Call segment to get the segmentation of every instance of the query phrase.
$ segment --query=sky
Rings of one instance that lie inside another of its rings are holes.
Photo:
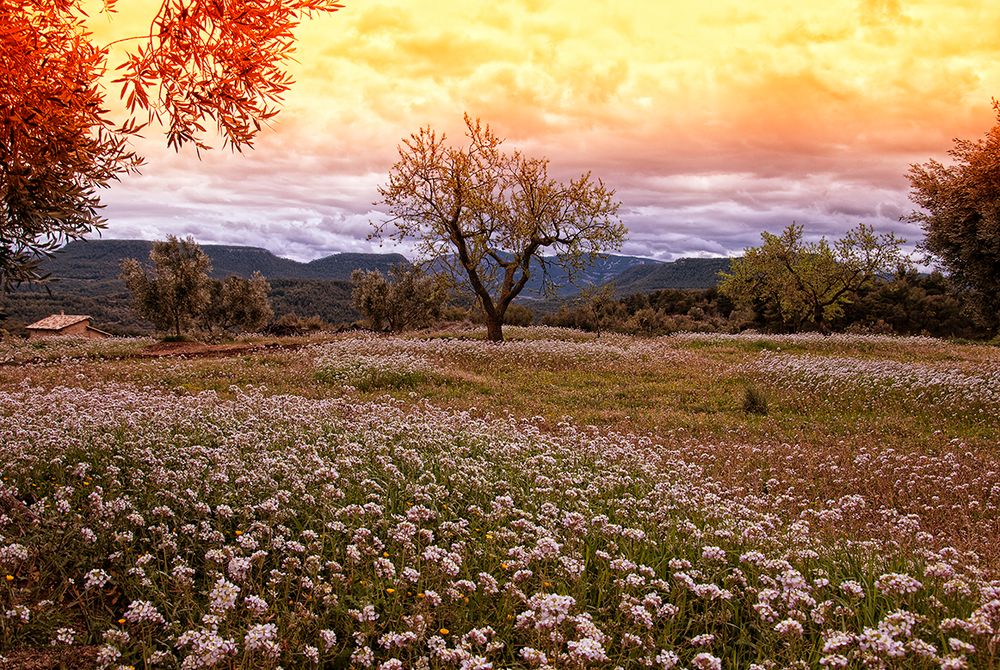
[[[376,187],[385,182],[401,140],[425,125],[445,132],[457,142],[462,139],[463,113],[483,119],[514,149],[551,159],[550,170],[564,180],[588,171],[616,189],[629,236],[621,252],[666,260],[689,256],[734,255],[793,222],[803,225],[808,237],[836,237],[862,222],[902,235],[912,246],[922,238],[919,227],[898,219],[913,209],[905,176],[909,163],[945,158],[954,138],[978,138],[997,121],[990,98],[1000,95],[1000,4],[986,0],[755,0],[618,0],[609,3],[592,0],[344,0],[344,10],[305,23],[298,32],[297,61],[288,68],[296,80],[277,119],[257,137],[256,150],[242,155],[219,149],[197,158],[192,150],[168,151],[161,129],[150,128],[136,145],[147,161],[141,176],[128,176],[105,193],[106,238],[161,238],[168,234],[194,235],[198,242],[254,245],[303,261],[342,251],[397,251],[368,240],[372,221],[381,218]],[[92,27],[100,41],[145,32],[156,8],[155,0],[125,0],[115,17],[95,16]]]

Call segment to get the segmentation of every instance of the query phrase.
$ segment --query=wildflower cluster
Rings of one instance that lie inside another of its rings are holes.
[[[376,351],[363,347],[346,347],[334,345],[328,345],[322,348],[315,361],[319,378],[324,381],[365,390],[377,388],[413,386],[424,380],[433,367],[424,356],[404,351]]]
[[[100,645],[99,660],[104,667],[251,668],[334,666],[393,668],[609,667],[703,668],[852,667],[995,667],[1000,620],[1000,587],[961,552],[940,547],[917,528],[901,525],[892,541],[814,531],[826,509],[786,487],[763,492],[709,477],[692,450],[642,436],[581,427],[567,420],[548,433],[531,421],[493,418],[388,400],[318,399],[235,390],[230,400],[210,392],[180,396],[150,388],[97,385],[88,392],[26,385],[0,392],[0,511],[0,573],[11,576],[0,589],[0,641],[6,649],[38,639]]]
[[[856,392],[857,387],[863,387],[867,396],[877,398],[899,393],[905,394],[915,402],[966,407],[973,405],[981,412],[995,415],[1000,409],[1000,365],[982,366],[974,373],[934,364],[905,362],[882,359],[865,359],[839,356],[797,355],[763,352],[761,356],[748,367],[748,372],[777,384],[792,384],[833,399]]]
[[[143,349],[157,341],[151,338],[112,338],[96,340],[80,337],[62,337],[28,340],[12,337],[0,339],[0,365],[20,365],[29,364],[62,365],[70,361],[111,359],[135,355]]]
[[[707,343],[747,343],[751,342],[784,345],[836,348],[846,346],[854,347],[867,345],[871,346],[902,347],[934,347],[942,342],[934,337],[843,333],[829,333],[811,332],[784,334],[762,333],[750,330],[737,333],[697,332],[685,332],[675,333],[671,337],[676,340]]]
[[[394,370],[409,372],[445,371],[450,368],[464,368],[471,362],[476,367],[498,370],[512,367],[551,370],[569,369],[583,364],[606,367],[623,362],[632,364],[651,361],[661,364],[686,361],[688,353],[678,349],[666,338],[641,339],[618,335],[607,335],[598,339],[566,338],[559,328],[535,327],[519,329],[524,339],[515,339],[499,344],[468,337],[471,331],[453,331],[446,337],[441,336],[424,339],[378,336],[355,336],[312,347],[315,364],[322,374],[344,379],[364,377],[365,372],[351,371],[372,369],[384,373]]]

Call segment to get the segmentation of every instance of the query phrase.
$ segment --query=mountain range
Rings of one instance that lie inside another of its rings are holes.
[[[575,285],[569,283],[566,273],[554,264],[550,264],[551,278],[561,296],[575,295],[581,286],[600,286],[612,282],[619,294],[643,293],[669,288],[686,289],[702,289],[716,286],[718,272],[729,269],[729,258],[683,258],[673,262],[666,262],[640,257],[610,254],[601,256],[591,265],[578,273],[574,279]],[[232,275],[247,277],[257,270],[269,280],[325,280],[348,281],[354,269],[387,271],[394,265],[410,263],[402,254],[340,253],[305,262],[280,257],[263,248],[231,245],[201,245],[212,262],[214,278],[222,278]],[[152,242],[144,240],[79,240],[67,244],[42,265],[54,280],[79,279],[108,281],[117,279],[121,262],[127,258],[148,259]],[[540,297],[542,293],[541,271],[536,262],[532,277],[525,289],[526,296]],[[432,262],[431,269],[441,269]]]
[[[248,277],[257,270],[269,279],[304,279],[349,280],[351,272],[357,268],[379,270],[385,273],[393,265],[409,262],[403,255],[393,254],[339,253],[305,263],[277,256],[268,250],[257,247],[222,245],[200,245],[212,261],[212,277],[223,278],[232,275]],[[144,240],[77,240],[67,244],[43,264],[43,269],[55,279],[80,279],[105,280],[117,278],[122,260],[133,257],[147,264],[152,242]]]

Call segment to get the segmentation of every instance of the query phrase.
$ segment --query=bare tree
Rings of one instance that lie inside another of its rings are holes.
[[[506,311],[536,271],[541,273],[543,285],[552,288],[548,266],[559,265],[571,276],[594,260],[602,252],[619,249],[627,231],[616,215],[620,205],[611,190],[588,173],[564,183],[549,177],[547,160],[501,151],[501,140],[486,126],[466,115],[467,145],[458,147],[446,145],[446,137],[424,127],[398,147],[399,159],[390,170],[388,183],[378,189],[391,218],[375,226],[374,237],[417,241],[421,254],[443,266],[455,279],[469,285],[484,311],[489,340],[502,342]]]

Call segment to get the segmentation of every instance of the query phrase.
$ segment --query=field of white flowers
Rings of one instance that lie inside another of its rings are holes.
[[[641,376],[704,366],[701,346],[729,346],[690,338],[585,338],[544,328],[502,345],[455,337],[424,339],[350,337],[256,360],[228,359],[219,366],[259,366],[261,383],[194,392],[173,385],[220,368],[183,360],[127,361],[138,344],[67,344],[49,357],[0,350],[0,464],[0,652],[14,665],[29,651],[76,649],[79,667],[122,668],[696,668],[996,668],[1000,662],[1000,580],[981,549],[1000,543],[1000,469],[997,457],[928,428],[927,448],[901,452],[858,435],[821,444],[759,440],[725,427],[698,436],[665,423],[653,431],[584,425],[569,412],[554,422],[538,415],[488,412],[433,403],[423,395],[461,375],[536,370],[567,378],[577,374]],[[727,349],[711,367],[795,397],[805,392],[841,404],[861,386],[886,395],[924,393],[988,432],[996,404],[996,369],[975,358],[975,368],[871,359],[871,348],[906,346],[883,338],[805,354],[754,352],[734,360]],[[297,373],[302,393],[287,391]],[[809,348],[807,340],[775,342]],[[863,345],[865,357],[845,354]]]

